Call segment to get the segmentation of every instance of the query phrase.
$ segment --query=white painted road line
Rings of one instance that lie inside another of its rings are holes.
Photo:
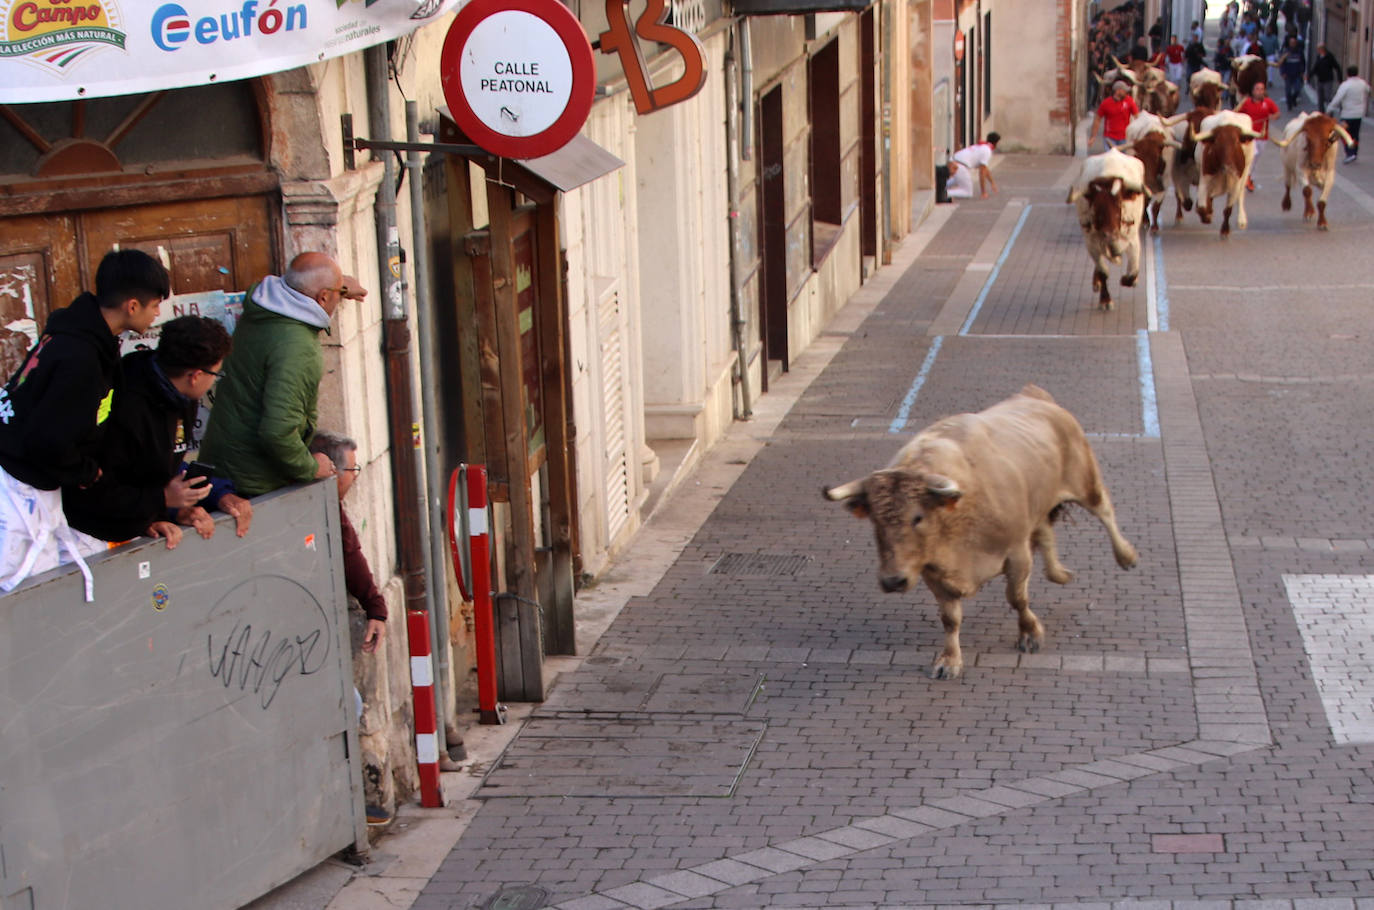
[[[1374,575],[1284,575],[1283,580],[1335,742],[1339,745],[1374,743],[1374,608]]]

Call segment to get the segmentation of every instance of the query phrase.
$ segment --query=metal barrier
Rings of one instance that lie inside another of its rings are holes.
[[[210,910],[239,907],[350,845],[367,848],[361,777],[349,763],[358,750],[336,487],[328,481],[255,499],[252,531],[240,540],[231,519],[221,519],[213,539],[205,542],[189,530],[174,552],[158,540],[131,544],[92,560],[96,603],[84,604],[81,574],[70,567],[53,570],[0,599],[0,906],[7,910],[141,910],[176,907]]]

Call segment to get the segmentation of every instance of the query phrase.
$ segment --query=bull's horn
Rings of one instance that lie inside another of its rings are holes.
[[[1124,154],[1129,154],[1133,149],[1135,142],[1130,142],[1116,147],[1116,150]]]
[[[832,487],[822,489],[824,497],[831,501],[839,501],[846,500],[862,492],[864,479],[859,479]]]
[[[960,498],[963,494],[955,482],[948,477],[936,474],[929,474],[924,477],[927,493],[931,496],[943,502],[953,502]]]
[[[1114,64],[1120,70],[1127,70],[1130,68],[1118,58],[1115,54],[1111,54],[1111,58]]]
[[[1066,204],[1073,204],[1081,194],[1080,187],[1074,186],[1070,188],[1066,201]]]
[[[1120,194],[1122,187],[1122,180],[1118,178],[1114,180],[1111,186],[1111,195],[1116,196]]]
[[[1262,138],[1262,134],[1252,129],[1248,130],[1241,128],[1242,137],[1243,136],[1253,139]]]
[[[1335,132],[1340,136],[1347,146],[1353,145],[1354,141],[1349,133],[1342,124],[1335,127]]]
[[[1194,132],[1190,126],[1189,134],[1192,141],[1196,143],[1200,142],[1210,141],[1213,137],[1214,130],[1209,130],[1201,134]]]
[[[1281,148],[1286,148],[1291,143],[1292,139],[1283,140],[1277,139],[1271,135],[1268,140]]]
[[[1167,128],[1170,128],[1187,119],[1187,112],[1163,119],[1162,118],[1161,124]]]

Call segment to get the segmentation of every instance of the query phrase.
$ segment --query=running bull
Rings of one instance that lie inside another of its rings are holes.
[[[1326,206],[1335,178],[1338,139],[1349,145],[1354,142],[1340,121],[1321,113],[1310,112],[1294,118],[1286,125],[1284,139],[1270,139],[1282,148],[1285,177],[1285,192],[1281,206],[1285,212],[1291,209],[1291,187],[1296,183],[1301,186],[1304,199],[1303,220],[1310,220],[1314,213],[1318,215],[1317,228],[1327,230]],[[1313,185],[1321,191],[1314,210],[1312,201]]]
[[[1093,452],[1078,421],[1039,386],[1026,385],[1020,393],[981,412],[947,417],[928,427],[903,446],[887,468],[822,491],[827,500],[843,502],[856,517],[873,521],[879,559],[878,580],[884,592],[903,592],[920,578],[938,601],[945,643],[931,670],[934,678],[957,678],[964,668],[959,639],[963,601],[995,576],[1005,575],[1007,600],[1018,615],[1020,651],[1036,652],[1044,640],[1043,625],[1029,607],[1028,584],[1035,549],[1041,553],[1047,578],[1062,585],[1074,576],[1059,560],[1052,524],[1067,503],[1080,503],[1106,527],[1118,565],[1127,569],[1137,564],[1137,552],[1118,529],[1112,503]]]
[[[1108,263],[1124,263],[1121,284],[1126,287],[1133,286],[1137,280],[1141,255],[1140,226],[1144,208],[1145,173],[1142,161],[1111,148],[1105,153],[1085,158],[1078,180],[1072,187],[1065,202],[1075,203],[1089,255],[1094,262],[1093,289],[1099,293],[1099,306],[1109,310],[1113,304],[1108,284]]]

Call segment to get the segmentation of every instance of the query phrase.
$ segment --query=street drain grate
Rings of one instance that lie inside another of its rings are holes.
[[[804,569],[809,560],[807,555],[781,555],[746,553],[729,553],[721,557],[710,569],[708,574],[720,574],[742,576],[782,576],[795,575]]]
[[[504,889],[482,904],[480,910],[539,910],[544,907],[549,892],[540,886],[522,885]]]

